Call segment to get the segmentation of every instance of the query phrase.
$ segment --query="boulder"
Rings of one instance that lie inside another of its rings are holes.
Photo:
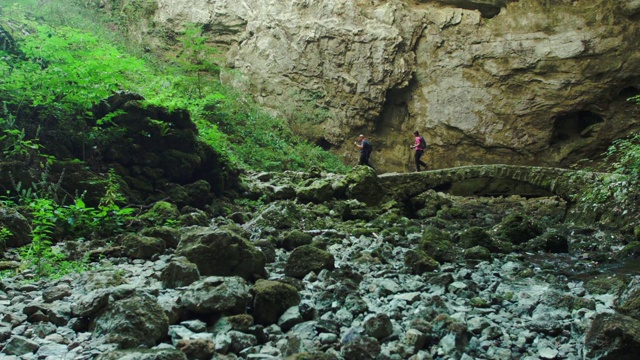
[[[434,226],[427,226],[423,232],[419,245],[419,249],[423,251],[437,261],[441,263],[446,262],[450,262],[456,259],[458,256],[450,234],[447,232],[439,229]]]
[[[175,204],[169,202],[163,201],[159,201],[154,204],[150,210],[140,216],[139,215],[139,219],[156,226],[160,226],[164,225],[168,221],[173,221],[177,220],[180,215],[178,208]]]
[[[226,229],[193,226],[184,229],[180,242],[176,250],[177,256],[183,256],[197,265],[201,275],[208,276],[212,275],[225,276],[240,276],[246,279],[250,279],[258,277],[264,277],[266,273],[265,266],[266,260],[262,252],[251,243],[236,232]]]
[[[406,267],[410,269],[410,273],[413,274],[420,275],[426,272],[431,272],[437,269],[440,264],[435,260],[423,251],[419,249],[413,249],[415,250],[410,250],[405,253],[404,262]]]
[[[346,196],[353,199],[366,203],[368,205],[376,205],[381,201],[384,194],[384,191],[378,182],[375,170],[373,168],[366,166],[357,166],[347,174],[346,181],[347,186],[346,191]]]
[[[281,237],[277,239],[276,243],[279,247],[284,249],[290,251],[300,246],[304,245],[308,245],[312,243],[313,236],[309,234],[296,229],[282,233]]]
[[[149,259],[164,252],[166,247],[164,240],[160,238],[143,236],[134,234],[128,234],[123,237],[122,243],[125,255],[134,259]]]
[[[122,349],[135,348],[141,346],[151,347],[156,345],[159,341],[167,335],[169,323],[168,318],[158,303],[156,299],[144,293],[139,292],[131,296],[109,303],[102,313],[97,316],[94,322],[94,335],[98,337],[103,336],[110,342],[117,343]]]
[[[276,281],[264,280],[258,280],[253,289],[254,294],[253,307],[253,316],[257,324],[266,325],[274,324],[283,313],[289,308],[300,303],[300,297],[294,287],[288,284]]]
[[[200,278],[200,274],[197,267],[194,263],[190,262],[184,257],[177,257],[171,261],[167,267],[162,271],[161,280],[164,288],[175,288],[188,286]]]
[[[585,338],[586,358],[593,359],[616,360],[634,360],[640,352],[640,320],[618,313],[600,313],[594,318]]]
[[[310,272],[318,272],[323,269],[327,269],[332,270],[334,267],[334,258],[332,254],[324,250],[319,249],[311,245],[305,245],[294,249],[287,260],[284,269],[285,275],[301,279]]]
[[[383,339],[389,336],[393,333],[393,325],[388,315],[384,313],[380,313],[375,315],[374,315],[367,318],[364,323],[364,329],[366,334],[379,340]]]
[[[522,214],[513,213],[506,216],[493,230],[494,233],[497,238],[515,245],[519,245],[528,241],[542,234],[542,231],[539,225],[533,221],[530,217]]]
[[[621,313],[628,316],[640,321],[640,288],[637,288],[630,292],[630,293],[620,304],[617,309]]]
[[[10,233],[6,233],[6,238],[4,238],[5,245],[10,248],[19,247],[29,244],[31,241],[31,232],[32,230],[28,220],[15,209],[3,206],[0,203],[0,227],[5,229]],[[3,236],[0,236],[0,241],[2,241]]]
[[[307,184],[305,184],[297,188],[296,189],[296,195],[299,200],[303,202],[324,203],[330,201],[334,196],[334,192],[333,188],[332,183],[329,179],[316,179]]]
[[[215,276],[211,276],[202,279],[190,285],[181,295],[182,303],[185,309],[194,313],[207,315],[212,314],[236,314],[243,313],[251,300],[250,288],[243,278],[236,276],[223,277]]]
[[[143,236],[153,237],[162,239],[165,243],[167,248],[175,249],[178,244],[180,236],[180,231],[174,228],[166,226],[157,226],[155,227],[147,227],[141,230],[139,234]]]
[[[464,258],[468,260],[472,260],[491,261],[492,257],[491,255],[491,251],[484,247],[480,246],[475,246],[465,250],[464,257]]]

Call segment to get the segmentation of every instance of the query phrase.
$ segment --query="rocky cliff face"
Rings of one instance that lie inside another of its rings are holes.
[[[312,100],[331,114],[323,124],[309,128],[315,140],[357,164],[357,154],[351,142],[358,133],[367,133],[375,145],[374,163],[381,171],[403,171],[411,160],[412,131],[418,129],[432,146],[425,159],[434,167],[488,163],[544,165],[568,165],[580,159],[599,155],[611,140],[640,129],[640,109],[625,99],[640,92],[640,1],[582,0],[389,0],[232,0],[138,0],[138,7],[127,6],[131,1],[101,0],[110,9],[121,12],[133,8],[145,17],[135,20],[143,46],[160,47],[167,35],[181,32],[187,23],[202,24],[216,47],[224,52],[227,66],[232,70],[222,73],[222,80],[254,95],[258,101],[284,113],[296,104],[304,108]]]

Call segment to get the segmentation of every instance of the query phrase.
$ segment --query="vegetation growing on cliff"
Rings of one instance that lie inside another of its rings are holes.
[[[640,221],[640,216],[638,212],[638,205],[640,198],[640,133],[634,133],[625,138],[614,140],[611,145],[604,154],[609,165],[608,170],[610,174],[604,177],[602,182],[595,183],[590,189],[584,189],[580,199],[585,206],[585,211],[591,212],[597,215],[604,215],[603,221],[616,224],[624,219],[624,224],[633,224],[637,226]],[[635,96],[627,100],[640,104],[640,96]],[[611,209],[607,213],[603,213],[604,208]]]
[[[143,95],[148,103],[176,109],[181,108],[188,109],[201,131],[201,138],[241,168],[260,170],[294,170],[317,166],[327,171],[342,172],[347,169],[337,158],[300,138],[288,129],[285,120],[274,117],[263,111],[245,96],[222,86],[216,77],[218,66],[212,56],[216,52],[206,46],[197,27],[190,27],[180,39],[185,49],[170,65],[163,60],[130,55],[123,46],[111,41],[112,37],[105,27],[94,25],[102,23],[94,16],[90,22],[81,20],[88,15],[77,1],[42,3],[29,0],[18,3],[2,0],[0,4],[4,19],[0,24],[16,42],[14,47],[4,46],[0,67],[1,74],[5,80],[1,83],[3,110],[0,117],[7,130],[16,131],[26,128],[25,139],[37,138],[39,126],[54,119],[60,123],[56,128],[60,141],[83,134],[88,146],[92,140],[101,136],[96,128],[88,128],[86,119],[91,117],[91,107],[117,90],[133,91]]]

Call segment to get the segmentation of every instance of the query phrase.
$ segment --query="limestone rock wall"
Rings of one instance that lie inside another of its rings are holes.
[[[295,0],[145,0],[148,17],[138,20],[143,46],[159,47],[161,37],[180,32],[187,23],[203,24],[213,45],[223,51],[228,70],[221,75],[224,81],[254,95],[259,102],[285,114],[297,105],[305,108],[311,100],[331,114],[320,126],[309,127],[314,140],[357,164],[357,152],[352,143],[358,133],[367,133],[376,147],[372,162],[382,171],[406,171],[411,160],[412,131],[418,129],[432,146],[425,159],[435,168],[467,164],[500,163],[538,165],[568,165],[580,159],[598,156],[612,140],[640,128],[640,108],[625,100],[640,92],[640,1],[586,0]],[[115,11],[124,11],[123,0],[101,0]]]

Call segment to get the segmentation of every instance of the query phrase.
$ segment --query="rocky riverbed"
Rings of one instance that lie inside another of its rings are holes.
[[[178,210],[167,203],[161,215],[173,219],[172,226],[146,226],[137,233],[116,238],[58,244],[65,251],[91,252],[93,261],[88,270],[54,279],[34,280],[29,272],[1,279],[0,288],[0,356],[4,359],[529,359],[633,359],[640,351],[640,309],[638,277],[632,265],[634,236],[592,226],[563,223],[566,202],[554,197],[528,199],[517,196],[470,198],[428,191],[406,203],[388,202],[368,206],[359,189],[342,177],[291,173],[287,179],[271,174],[254,174],[248,181],[243,207],[209,209],[208,213],[191,208]]]

